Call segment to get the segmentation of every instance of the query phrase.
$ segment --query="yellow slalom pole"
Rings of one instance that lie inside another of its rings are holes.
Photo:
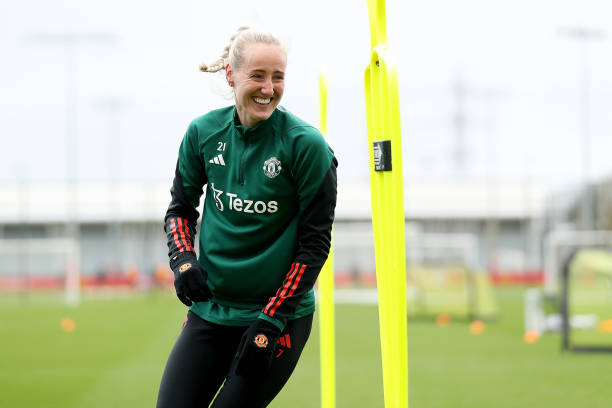
[[[372,48],[379,44],[387,44],[386,19],[386,15],[385,0],[367,0],[368,6],[371,40],[371,44]]]
[[[397,70],[387,48],[385,5],[384,0],[368,0],[372,46],[372,54],[370,62],[365,72],[365,84],[366,106],[369,151],[372,218],[375,248],[376,270],[379,304],[379,321],[380,327],[385,407],[404,408],[408,406],[407,314],[406,305],[405,223],[401,147],[401,134]]]
[[[335,333],[334,310],[334,300],[333,296],[334,286],[333,255],[333,240],[329,255],[320,273],[318,280],[320,311],[319,315],[320,319],[320,368],[321,390],[321,408],[335,408],[336,397],[335,396],[335,380],[336,376],[335,369]],[[320,116],[320,130],[327,138],[327,79],[326,74],[322,71],[319,76]]]

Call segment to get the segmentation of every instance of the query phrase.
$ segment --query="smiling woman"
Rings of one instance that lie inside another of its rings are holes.
[[[231,39],[220,59],[199,69],[205,72],[225,71],[227,81],[234,93],[234,105],[212,111],[193,120],[189,126],[181,144],[165,225],[177,297],[189,308],[184,326],[168,359],[158,394],[158,407],[265,407],[271,402],[291,376],[309,336],[315,307],[313,286],[329,252],[336,201],[336,158],[320,132],[279,105],[283,95],[287,61],[285,48],[274,34],[242,27]],[[204,186],[206,193],[199,242],[199,258],[194,249],[199,206]]]
[[[282,48],[274,44],[254,43],[246,50],[244,65],[239,66],[233,70],[230,64],[226,64],[226,75],[229,85],[234,88],[237,112],[242,124],[248,127],[252,127],[262,120],[268,119],[280,101],[284,90],[284,78],[286,63],[286,55]]]
[[[208,66],[204,64],[200,65],[200,70],[206,72],[216,72],[225,68],[227,82],[234,90],[237,111],[241,124],[248,127],[252,127],[260,121],[268,118],[280,102],[284,89],[284,79],[287,60],[286,55],[286,49],[282,44],[273,34],[259,31],[242,26],[227,45],[221,58]]]

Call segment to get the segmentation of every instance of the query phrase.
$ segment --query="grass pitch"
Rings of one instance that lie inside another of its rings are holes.
[[[184,319],[185,309],[171,293],[154,293],[107,299],[85,298],[79,308],[67,308],[56,295],[0,295],[0,407],[35,407],[153,407],[164,364]],[[440,327],[432,320],[410,320],[408,325],[409,357],[409,403],[411,407],[593,407],[611,407],[612,395],[608,375],[612,367],[612,355],[604,354],[594,355],[561,353],[559,335],[547,334],[534,344],[526,344],[523,340],[522,289],[496,289],[500,312],[497,321],[486,322],[485,330],[479,336],[470,333],[468,321],[452,321],[448,326]],[[377,308],[365,305],[338,305],[336,309],[337,407],[384,407],[383,400]],[[317,321],[298,368],[285,388],[273,403],[272,407],[320,407]]]

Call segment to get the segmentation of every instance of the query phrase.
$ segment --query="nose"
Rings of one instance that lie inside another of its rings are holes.
[[[268,95],[272,96],[274,94],[274,90],[272,80],[271,78],[266,78],[262,86],[261,91],[264,95]]]

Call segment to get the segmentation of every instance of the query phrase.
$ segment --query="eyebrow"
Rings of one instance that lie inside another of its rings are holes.
[[[263,69],[254,69],[250,71],[253,72],[259,72],[263,73],[267,72]],[[283,74],[286,72],[282,71],[277,71],[279,70],[275,71],[272,73],[279,74]]]

